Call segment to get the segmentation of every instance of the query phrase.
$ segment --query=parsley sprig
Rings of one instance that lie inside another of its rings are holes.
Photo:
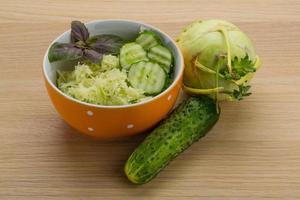
[[[238,90],[234,90],[232,94],[233,97],[238,100],[242,100],[243,98],[252,94],[250,91],[249,93],[249,91],[251,87],[250,85],[243,84],[238,86]]]
[[[256,71],[256,68],[254,67],[254,63],[250,60],[248,54],[244,57],[245,58],[240,59],[237,57],[236,57],[231,61],[232,67],[232,71],[230,74],[227,68],[225,68],[222,72],[226,80],[238,80],[240,79],[247,74]]]
[[[245,57],[240,59],[237,57],[231,60],[232,73],[231,71],[231,74],[228,70],[228,68],[224,68],[220,73],[223,75],[226,80],[232,80],[234,81],[239,80],[243,77],[249,73],[253,73],[257,70],[256,69],[254,64],[249,57],[247,53]],[[237,86],[239,87],[233,91],[231,95],[234,99],[241,100],[245,97],[251,95],[250,90],[251,86],[247,84],[247,82]]]

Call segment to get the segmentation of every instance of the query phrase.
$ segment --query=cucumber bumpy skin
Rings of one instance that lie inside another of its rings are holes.
[[[204,97],[190,97],[173,111],[167,119],[163,120],[141,144],[136,148],[127,161],[125,165],[125,173],[130,181],[136,184],[142,184],[148,182],[152,179],[172,160],[178,155],[203,136],[212,128],[219,118],[219,114],[217,110],[217,107],[214,101],[208,97],[202,96]]]

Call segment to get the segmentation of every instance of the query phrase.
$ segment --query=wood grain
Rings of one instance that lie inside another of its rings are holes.
[[[241,1],[237,0],[189,1],[96,1],[63,0],[57,1],[12,0],[6,1],[0,0],[0,160],[0,199],[159,199],[163,200],[180,199],[228,199],[232,200],[249,199],[300,199],[300,75],[300,2],[296,0],[263,0]],[[123,175],[122,167],[127,157],[143,138],[143,135],[116,141],[96,141],[82,136],[65,124],[56,113],[47,96],[41,74],[41,64],[44,53],[48,45],[55,37],[68,28],[71,20],[78,19],[86,22],[92,19],[123,18],[143,21],[156,26],[175,37],[185,25],[198,18],[220,18],[229,20],[238,25],[252,38],[263,61],[263,66],[253,81],[253,95],[240,103],[222,103],[222,113],[220,121],[206,137],[194,145],[174,161],[154,181],[142,186],[135,186],[130,184]]]

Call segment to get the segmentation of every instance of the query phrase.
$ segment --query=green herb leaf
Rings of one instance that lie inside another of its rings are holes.
[[[225,69],[222,73],[224,76],[226,80],[238,80],[247,74],[253,72],[257,71],[256,70],[254,67],[254,63],[250,60],[248,55],[247,54],[244,58],[240,59],[237,57],[236,57],[231,61],[232,67],[232,73],[230,74],[228,70],[228,69],[225,68]]]
[[[52,62],[61,60],[73,60],[81,58],[83,55],[83,53],[81,49],[77,47],[73,44],[65,43],[58,43],[56,42],[50,47],[48,55],[49,61]]]
[[[226,80],[233,80],[233,76],[227,71],[225,70],[223,73]]]
[[[234,90],[232,95],[235,99],[240,100],[242,100],[245,96],[249,96],[252,94],[249,91],[251,87],[250,85],[240,85],[238,90]]]
[[[254,67],[254,63],[250,60],[248,55],[245,56],[245,57],[240,60],[239,60],[236,56],[232,62],[233,69],[238,75],[242,77],[242,76],[246,75],[246,74],[251,72],[255,72],[257,70]]]

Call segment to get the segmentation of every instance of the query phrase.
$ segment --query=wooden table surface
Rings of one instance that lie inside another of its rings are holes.
[[[282,0],[260,0],[242,1],[238,0],[188,1],[102,1],[62,0],[58,1],[10,0],[0,0],[0,199],[159,199],[163,200],[180,199],[228,199],[232,200],[249,199],[300,199],[300,35],[300,1]],[[80,135],[63,122],[54,109],[46,93],[42,78],[41,65],[44,53],[49,43],[57,36],[70,27],[70,22],[76,19],[87,22],[93,19],[123,18],[138,20],[157,26],[175,38],[183,27],[197,18],[221,18],[231,21],[239,26],[251,37],[264,64],[253,80],[253,95],[239,103],[222,103],[222,114],[218,123],[208,135],[177,158],[154,180],[146,185],[134,186],[127,181],[122,170],[125,160],[142,139],[142,135],[115,141],[96,141]]]

